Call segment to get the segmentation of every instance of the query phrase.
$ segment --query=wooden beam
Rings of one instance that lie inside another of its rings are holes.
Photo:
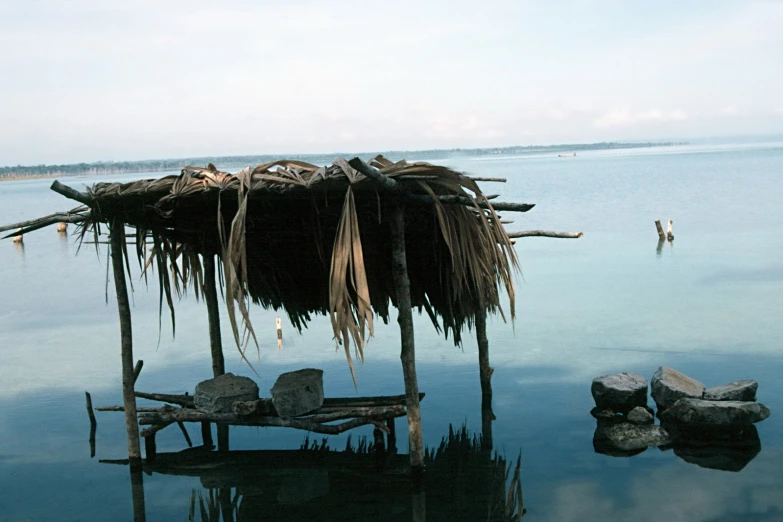
[[[51,185],[50,189],[68,198],[79,202],[89,207],[93,205],[94,201],[92,197],[88,194],[80,192],[66,185],[60,183],[59,181],[55,180]]]
[[[125,408],[126,427],[129,459],[132,462],[137,461],[140,465],[141,455],[135,396],[134,391],[134,373],[132,327],[130,308],[125,278],[123,255],[123,246],[124,224],[116,218],[110,226],[111,255],[117,300],[120,325],[121,345],[123,404]]]
[[[584,234],[581,232],[560,232],[541,230],[525,230],[527,231],[508,232],[508,238],[535,237],[567,238],[581,238]]]
[[[57,213],[32,220],[24,221],[8,225],[0,226],[0,232],[4,232],[8,230],[12,230],[23,229],[23,232],[28,232],[54,224],[62,222],[71,223],[78,223],[85,220],[86,216],[69,212],[62,213]]]
[[[404,208],[401,203],[392,208],[390,215],[390,223],[392,246],[392,273],[395,289],[401,338],[401,360],[405,385],[409,443],[409,452],[412,478],[416,481],[423,477],[424,469],[424,451],[417,377],[415,363],[415,344],[410,291],[410,282],[407,269],[405,238],[405,219]]]
[[[386,190],[398,190],[402,188],[398,185],[397,181],[385,175],[378,169],[368,164],[359,158],[355,157],[349,161],[349,165],[362,174],[373,180]]]
[[[134,392],[136,397],[150,400],[175,404],[185,407],[192,408],[194,407],[194,400],[193,396],[187,395],[168,394],[148,393],[138,391]]]

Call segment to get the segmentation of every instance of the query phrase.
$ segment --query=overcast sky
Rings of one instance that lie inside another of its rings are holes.
[[[494,146],[783,133],[783,1],[763,0],[646,1],[406,1],[216,1],[0,0],[0,165],[263,153],[293,153]]]

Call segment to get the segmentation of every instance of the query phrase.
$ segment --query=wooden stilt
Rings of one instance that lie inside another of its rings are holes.
[[[153,462],[156,457],[156,432],[154,432],[144,437],[145,447],[145,453],[147,462]]]
[[[212,360],[213,376],[216,377],[225,374],[225,363],[222,348],[222,342],[220,324],[219,306],[216,283],[215,257],[212,255],[204,255],[204,293],[208,311],[209,331]],[[218,424],[216,426],[218,445],[218,451],[229,451],[229,426]]]
[[[414,332],[411,307],[410,284],[407,269],[405,238],[405,221],[403,204],[400,202],[391,209],[390,221],[392,245],[393,278],[395,286],[398,312],[398,322],[400,326],[401,338],[401,356],[406,396],[406,404],[408,424],[409,452],[412,477],[416,480],[423,478],[424,468],[424,451],[418,388],[415,361],[415,351]]]
[[[85,392],[86,400],[86,407],[90,421],[90,433],[89,437],[90,453],[90,457],[94,458],[96,450],[95,449],[95,440],[97,427],[97,423],[94,412],[92,403],[91,396],[89,392]]]
[[[386,420],[388,430],[387,435],[387,448],[389,452],[396,452],[397,448],[396,443],[396,423],[394,417]]]
[[[120,220],[114,220],[110,228],[110,241],[113,272],[117,297],[121,337],[122,381],[123,395],[123,403],[125,411],[129,458],[132,463],[136,461],[140,465],[141,457],[139,431],[137,420],[136,402],[134,392],[134,371],[131,315],[125,278],[123,258],[123,247],[124,225]]]
[[[661,222],[660,220],[656,220],[655,223],[658,234],[661,241],[663,241],[666,239]]]
[[[211,423],[207,421],[201,422],[201,427],[202,441],[203,445],[210,447],[214,445],[213,441],[211,429]]]
[[[376,426],[373,432],[375,460],[375,469],[379,472],[384,469],[386,458],[386,449],[384,441],[384,432]]]
[[[476,335],[478,344],[479,360],[479,371],[482,396],[482,449],[486,449],[490,450],[493,448],[492,425],[494,418],[491,407],[492,395],[491,377],[494,371],[490,366],[488,341],[486,333],[486,310],[483,309],[476,314],[475,321]]]
[[[203,259],[204,261],[204,294],[208,312],[209,331],[212,360],[213,376],[216,377],[225,374],[225,365],[223,353],[220,326],[219,305],[216,286],[216,281],[215,260],[213,255],[205,255]]]

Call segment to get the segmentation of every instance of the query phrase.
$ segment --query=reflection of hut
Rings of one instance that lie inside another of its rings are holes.
[[[224,373],[220,334],[216,274],[222,268],[223,289],[234,340],[242,351],[255,336],[247,309],[250,302],[285,311],[294,325],[302,329],[314,314],[329,315],[337,342],[343,345],[352,373],[354,356],[361,361],[367,335],[372,335],[374,316],[389,320],[390,304],[398,307],[412,471],[422,470],[423,452],[411,309],[415,307],[427,313],[435,326],[459,344],[464,327],[476,326],[480,343],[482,390],[487,394],[490,374],[484,315],[499,311],[501,287],[509,293],[511,317],[515,311],[512,275],[517,261],[496,210],[527,212],[533,205],[490,202],[474,180],[445,167],[419,163],[393,163],[379,156],[369,165],[359,160],[337,160],[327,168],[296,161],[280,161],[245,169],[235,175],[208,168],[185,167],[180,175],[126,183],[99,183],[82,193],[55,181],[52,189],[85,205],[72,211],[25,224],[24,233],[60,221],[81,222],[81,234],[98,233],[102,224],[109,226],[112,263],[121,324],[123,394],[130,459],[140,459],[130,313],[125,277],[129,254],[126,227],[133,229],[136,257],[156,268],[162,300],[167,301],[174,324],[173,296],[190,286],[203,293],[208,307],[214,375]]]
[[[426,452],[427,482],[426,492],[411,492],[410,483],[403,471],[407,466],[407,455],[388,454],[384,471],[377,471],[372,446],[361,445],[337,452],[319,444],[292,451],[245,451],[215,452],[186,450],[178,453],[160,453],[156,462],[144,464],[144,471],[149,474],[198,477],[202,487],[208,490],[191,496],[191,512],[221,514],[224,521],[263,520],[377,520],[382,521],[423,520],[434,521],[479,520],[511,522],[520,520],[524,514],[519,458],[514,466],[501,456],[481,449],[479,438],[472,438],[464,428],[444,438],[439,447]],[[217,517],[191,516],[195,520],[217,520]],[[144,506],[136,506],[139,515]]]

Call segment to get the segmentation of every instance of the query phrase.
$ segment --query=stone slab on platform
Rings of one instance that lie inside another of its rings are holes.
[[[247,401],[259,399],[259,390],[257,384],[249,377],[237,376],[231,373],[226,374],[198,383],[195,391],[194,404],[197,409],[211,413],[232,413],[232,406],[235,401]]]
[[[319,408],[323,405],[324,398],[323,385],[323,370],[317,369],[304,369],[286,373],[280,375],[271,390],[273,404],[280,417],[291,417],[303,415]]]

